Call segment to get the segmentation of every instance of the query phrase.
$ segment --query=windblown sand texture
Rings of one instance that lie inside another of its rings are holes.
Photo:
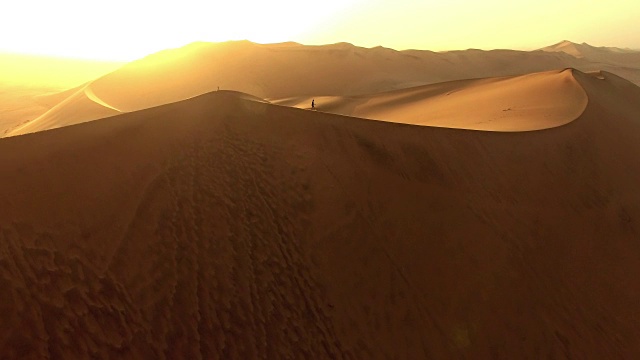
[[[492,114],[506,105],[488,103],[505,98],[510,102],[529,90],[534,98],[568,96],[549,104],[555,117],[547,122],[541,109],[513,107],[525,113],[525,120],[511,129],[507,122],[486,123],[483,131],[430,127],[362,119],[269,104],[251,96],[229,91],[214,92],[183,101],[82,124],[0,140],[0,310],[0,355],[7,358],[133,358],[176,359],[325,358],[329,359],[426,358],[555,358],[632,359],[640,356],[640,241],[640,159],[640,87],[609,73],[585,74],[575,69],[516,77],[462,82],[458,96],[485,89],[483,113]],[[370,111],[399,111],[403,104],[413,113],[413,101],[432,101],[446,109],[446,84],[371,97]],[[94,87],[95,96],[116,109],[130,110],[129,103],[104,96]],[[80,89],[71,96],[83,107],[92,96]],[[474,106],[460,107],[459,112],[473,114]]]

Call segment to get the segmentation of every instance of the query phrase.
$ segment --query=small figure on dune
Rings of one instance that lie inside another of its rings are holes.
[[[311,107],[313,111],[314,109],[315,111],[315,99],[312,99]]]

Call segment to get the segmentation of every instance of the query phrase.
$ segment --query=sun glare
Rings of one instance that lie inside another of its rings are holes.
[[[640,46],[639,33],[631,31],[640,13],[638,1],[611,0],[606,7],[595,6],[595,0],[568,0],[558,3],[554,0],[540,0],[535,2],[490,0],[480,2],[473,0],[427,1],[405,0],[392,1],[382,0],[328,0],[320,2],[302,2],[291,0],[253,1],[220,1],[186,0],[180,1],[114,0],[103,2],[80,0],[26,0],[1,2],[0,6],[1,22],[0,51],[101,60],[130,61],[164,49],[179,47],[195,41],[209,41],[248,40],[260,43],[295,41],[305,44],[322,44],[346,42],[369,47],[380,45],[400,50],[410,48],[434,50],[452,50],[473,47],[485,49],[499,48],[532,49],[566,39],[581,42],[633,48]]]
[[[105,60],[132,60],[166,48],[178,47],[194,41],[222,41],[247,39],[255,42],[264,43],[291,41],[321,25],[337,13],[346,11],[359,1],[330,0],[317,4],[288,0],[264,1],[230,1],[220,2],[187,0],[178,2],[115,0],[107,2],[90,2],[82,0],[64,0],[60,1],[13,1],[0,4],[0,12],[4,15],[0,27],[3,34],[12,34],[0,37],[0,51]]]

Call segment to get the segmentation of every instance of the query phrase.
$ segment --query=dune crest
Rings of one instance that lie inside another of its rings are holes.
[[[317,110],[370,119],[418,125],[490,131],[528,131],[545,129],[564,125],[579,117],[586,107],[588,100],[587,94],[574,77],[572,68],[561,71],[553,71],[512,77],[469,80],[451,82],[399,90],[377,94],[352,97],[316,97]],[[301,97],[276,100],[272,102],[282,105],[309,108],[312,97]]]
[[[574,78],[572,69],[561,70],[510,77],[464,80],[404,89],[371,95],[342,96],[295,97],[271,101],[277,104],[309,109],[311,100],[316,98],[317,110],[369,119],[418,125],[501,132],[540,130],[564,125],[578,117],[586,106],[588,99],[584,91]],[[94,84],[88,84],[38,118],[8,133],[12,136],[71,125],[117,114],[123,110],[100,98],[94,90]],[[255,100],[266,101],[256,97],[250,96]]]
[[[121,113],[121,111],[105,102],[93,93],[90,83],[80,88],[67,98],[38,117],[21,125],[18,127],[9,131],[7,136],[13,136],[58,128],[78,124],[84,122],[116,115]]]
[[[99,99],[106,107],[124,112],[136,111],[189,98],[218,89],[239,91],[265,99],[279,99],[310,96],[349,97],[385,92],[432,84],[476,78],[513,76],[556,69],[575,68],[581,71],[596,71],[603,70],[618,74],[636,83],[640,83],[640,52],[565,43],[543,51],[477,50],[438,52],[415,50],[398,51],[382,47],[365,48],[346,43],[317,46],[309,46],[292,43],[270,44],[256,44],[245,40],[221,43],[193,43],[181,48],[165,50],[127,64],[116,70],[91,82],[89,95]],[[51,118],[54,113],[67,113],[81,121],[88,121],[112,114],[89,106],[75,99],[51,113],[46,116]],[[461,119],[456,127],[484,127]],[[493,123],[504,114],[486,115],[484,120]],[[56,98],[66,98],[63,93],[59,97],[49,96],[42,100],[51,101]],[[12,123],[23,123],[34,118],[24,119],[16,118]],[[586,54],[582,56],[572,56],[572,49]],[[343,103],[344,99],[327,99],[322,102],[335,101]],[[420,120],[409,119],[401,121],[416,122]],[[562,122],[556,119],[546,122]]]
[[[638,358],[640,354],[640,302],[640,205],[640,162],[640,88],[606,71],[596,76],[568,72],[552,75],[470,82],[460,93],[504,82],[508,85],[565,84],[570,91],[578,80],[590,100],[577,120],[548,131],[515,132],[469,131],[375,121],[273,105],[239,93],[221,91],[162,106],[59,129],[0,140],[0,295],[0,354],[9,358],[318,358],[335,359],[438,358]],[[407,99],[401,95],[385,99],[380,106]],[[77,100],[100,106],[79,92]]]
[[[108,104],[103,100],[98,97],[93,91],[90,85],[84,88],[84,92],[85,94],[88,98],[96,103],[101,105],[107,108],[109,108],[118,112],[123,112],[122,110],[118,109],[113,106]]]

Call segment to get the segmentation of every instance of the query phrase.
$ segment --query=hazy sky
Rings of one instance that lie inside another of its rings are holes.
[[[565,40],[589,43],[593,45],[640,48],[640,0],[510,0],[449,0],[443,1],[391,0],[329,0],[314,2],[287,0],[259,1],[131,0],[94,1],[90,0],[13,0],[0,3],[0,51],[29,53],[108,60],[131,60],[162,49],[181,46],[194,41],[219,41],[245,39],[261,43],[295,41],[305,44],[323,44],[343,41],[367,47],[380,45],[401,50],[410,48],[436,51],[473,48],[487,49],[506,48],[530,50]]]

